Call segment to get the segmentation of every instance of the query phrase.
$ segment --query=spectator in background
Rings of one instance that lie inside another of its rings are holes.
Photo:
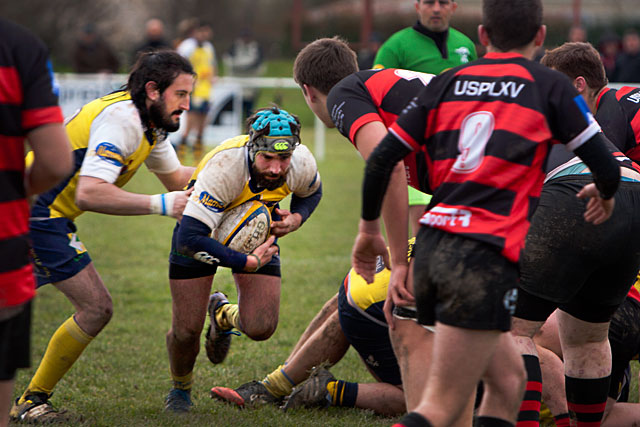
[[[177,49],[178,53],[190,61],[197,75],[196,81],[190,102],[190,109],[187,114],[186,126],[178,148],[178,154],[181,160],[184,159],[187,143],[190,134],[194,129],[196,132],[196,140],[193,146],[193,160],[196,165],[202,156],[203,150],[203,135],[207,114],[210,108],[210,102],[212,87],[216,77],[216,59],[215,50],[210,40],[213,34],[210,24],[200,22],[195,27],[188,38],[181,42]]]
[[[581,26],[577,25],[575,25],[570,28],[568,36],[568,42],[587,42],[587,32],[585,28]]]
[[[0,159],[0,244],[2,248],[0,262],[0,426],[6,426],[8,422],[9,408],[16,370],[30,366],[30,335],[31,313],[30,301],[35,294],[35,281],[29,259],[28,224],[29,208],[26,196],[47,190],[68,174],[72,167],[70,143],[62,125],[63,117],[52,89],[52,75],[46,47],[42,42],[26,29],[8,21],[0,19],[0,92]],[[23,142],[26,136],[34,153],[34,161],[25,169]]]
[[[394,34],[380,47],[374,62],[374,68],[401,68],[434,74],[439,74],[445,70],[476,59],[475,44],[465,35],[449,26],[450,19],[457,8],[457,2],[453,0],[415,0],[415,8],[419,18],[415,24]]]
[[[640,36],[635,29],[630,29],[625,32],[622,42],[623,51],[617,58],[613,81],[629,83],[640,83]]]
[[[598,46],[598,50],[605,70],[606,75],[609,81],[613,81],[615,70],[616,61],[620,51],[620,37],[614,32],[610,31],[605,33],[600,39]]]
[[[183,41],[192,36],[193,32],[196,28],[198,26],[199,22],[197,18],[185,18],[178,23],[176,30],[177,36],[172,42],[172,47],[176,50]]]
[[[235,39],[227,52],[223,57],[225,68],[229,75],[237,77],[256,77],[260,76],[264,73],[265,69],[263,61],[264,59],[263,51],[259,43],[253,36],[249,29],[243,29],[238,38]],[[243,119],[245,119],[253,114],[255,102],[259,94],[259,90],[254,87],[243,87],[242,96]]]
[[[170,45],[166,40],[164,34],[164,24],[160,19],[152,18],[147,21],[145,25],[145,40],[138,46],[136,48],[132,56],[132,63],[135,63],[138,53],[156,50],[171,49]]]
[[[457,7],[457,2],[452,0],[415,0],[415,8],[419,19],[413,26],[404,29],[392,35],[379,49],[374,61],[374,68],[398,68],[438,75],[448,69],[464,64],[477,58],[475,47],[474,43],[466,36],[448,25]],[[409,189],[410,223],[415,230],[419,229],[418,221],[424,212],[424,206],[429,202],[430,197],[410,187]]]
[[[81,30],[73,50],[73,70],[77,73],[100,73],[105,72],[110,73],[114,73],[118,71],[120,63],[114,52],[107,42],[97,33],[93,24],[87,24]]]

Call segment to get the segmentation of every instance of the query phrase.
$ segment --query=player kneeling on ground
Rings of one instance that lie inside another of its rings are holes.
[[[229,349],[232,329],[236,328],[255,340],[266,340],[274,333],[278,322],[280,287],[280,260],[275,239],[297,230],[313,211],[321,199],[321,183],[315,160],[306,146],[300,144],[298,118],[276,107],[260,110],[248,119],[249,135],[242,135],[228,140],[207,154],[196,169],[189,186],[194,188],[181,221],[174,230],[170,260],[170,284],[173,302],[172,326],[167,335],[167,345],[173,382],[173,387],[166,399],[166,411],[183,412],[190,410],[191,400],[192,372],[199,349],[199,336],[204,324],[207,311],[211,314],[211,326],[207,332],[206,343],[207,354],[213,363],[222,363]],[[210,237],[220,227],[226,212],[248,201],[261,201],[269,208],[274,220],[271,224],[271,236],[251,253],[247,254],[233,250]],[[240,303],[232,305],[220,291],[210,295],[213,278],[219,265],[232,268]],[[292,192],[291,211],[278,209],[278,202]]]

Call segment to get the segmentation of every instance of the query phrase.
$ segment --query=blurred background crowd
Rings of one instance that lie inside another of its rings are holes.
[[[215,47],[220,75],[254,76],[264,74],[264,59],[273,60],[292,58],[304,43],[320,37],[338,34],[347,39],[359,53],[362,69],[370,65],[378,47],[389,35],[415,21],[414,0],[271,0],[267,2],[240,0],[184,0],[179,2],[168,0],[96,0],[88,3],[72,0],[24,0],[20,2],[1,2],[0,15],[28,27],[44,40],[50,49],[55,71],[84,73],[107,72],[127,72],[138,51],[160,48],[177,48],[181,41],[190,37],[199,25],[209,27],[208,39]],[[610,82],[640,82],[640,11],[635,0],[619,0],[607,2],[588,0],[546,0],[545,4],[545,21],[549,29],[546,47],[553,47],[569,40],[589,41],[600,51]],[[460,0],[452,25],[477,42],[476,28],[480,18],[480,0]]]

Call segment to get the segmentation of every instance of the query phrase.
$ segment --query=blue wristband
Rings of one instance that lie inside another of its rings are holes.
[[[159,196],[161,196],[161,205],[162,211],[161,215],[165,216],[167,215],[166,211],[166,207],[165,194],[163,193]]]

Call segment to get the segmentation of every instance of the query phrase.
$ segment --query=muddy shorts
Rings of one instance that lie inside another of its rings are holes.
[[[615,208],[611,218],[602,224],[594,225],[585,221],[583,216],[587,202],[576,198],[577,192],[585,185],[592,182],[592,177],[565,176],[555,179],[545,184],[527,236],[524,250],[521,255],[521,288],[529,294],[554,303],[564,311],[581,320],[596,323],[608,321],[617,307],[624,299],[640,268],[640,189],[640,183],[622,181],[615,197]],[[518,304],[518,316],[528,320],[545,320],[532,318],[532,308],[519,306],[528,302],[522,292]]]
[[[431,327],[437,321],[448,325],[472,329],[509,331],[511,323],[511,316],[516,304],[518,273],[517,266],[500,254],[499,249],[485,243],[465,237],[426,227],[422,227],[417,236],[414,255],[414,290],[418,315],[418,323]]]

